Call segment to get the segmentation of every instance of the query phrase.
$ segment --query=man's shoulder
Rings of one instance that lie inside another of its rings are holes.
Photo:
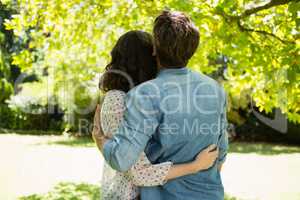
[[[222,85],[214,79],[210,77],[207,75],[203,74],[203,73],[191,70],[191,72],[195,78],[196,79],[198,79],[198,81],[212,86],[214,87],[222,93],[224,92],[224,89]]]
[[[133,88],[128,92],[128,94],[132,94],[136,93],[143,94],[156,94],[160,89],[159,84],[160,86],[160,80],[156,78],[151,80],[150,80],[140,84]]]
[[[201,72],[196,71],[192,70],[190,70],[194,77],[200,79],[198,80],[203,81],[216,85],[218,85],[218,82],[212,78],[207,75],[206,75]]]

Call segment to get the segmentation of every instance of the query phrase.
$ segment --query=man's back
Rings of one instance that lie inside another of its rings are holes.
[[[217,164],[224,161],[228,144],[224,129],[226,123],[225,108],[225,94],[215,81],[203,75],[191,71],[186,68],[180,68],[178,69],[167,69],[160,72],[157,78],[147,83],[154,89],[153,94],[158,94],[159,98],[154,98],[154,104],[157,104],[159,109],[160,123],[155,133],[152,137],[146,148],[146,152],[149,159],[154,163],[159,163],[167,161],[171,161],[175,164],[192,161],[196,157],[197,153],[211,144],[217,144],[220,148],[220,154],[219,159],[213,167],[207,170],[198,173],[173,180],[160,187],[153,187],[141,188],[141,194],[142,200],[157,200],[161,199],[166,200],[175,200],[180,199],[197,200],[201,199],[210,200],[220,200],[224,198],[223,188],[219,172],[217,168]]]

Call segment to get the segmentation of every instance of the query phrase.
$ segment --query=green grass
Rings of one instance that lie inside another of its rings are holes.
[[[229,152],[232,153],[254,153],[262,155],[272,155],[285,154],[300,153],[300,146],[293,146],[277,144],[265,143],[256,143],[238,142],[234,142],[230,144],[230,147]]]
[[[27,196],[20,197],[19,200],[99,200],[100,198],[100,187],[96,185],[84,183],[83,183],[62,182],[55,186],[54,189],[45,194],[34,194]]]
[[[51,131],[35,130],[15,130],[0,128],[0,134],[9,134],[26,135],[35,135],[39,136],[44,135],[62,135],[62,132],[56,131]]]
[[[277,144],[265,143],[257,143],[237,142],[232,142],[231,144],[230,142],[230,147],[229,152],[232,153],[254,153],[262,155],[272,155],[285,154],[300,153],[300,146],[293,146]],[[74,147],[95,147],[95,145],[91,137],[62,137],[57,139],[48,141],[47,144],[52,145],[62,145]]]
[[[235,197],[230,196],[225,194],[225,196],[224,200],[242,200]]]
[[[256,153],[262,155],[272,155],[285,154],[300,153],[300,146],[291,146],[282,144],[262,143],[235,142],[231,142],[229,152],[234,153]],[[95,144],[90,136],[80,137],[70,137],[62,136],[57,138],[48,140],[45,144],[52,145],[61,145],[73,147],[95,147]],[[56,132],[52,132],[36,130],[29,130],[31,131],[23,130],[9,130],[0,128],[0,134],[7,134],[30,135],[62,135],[62,133]]]
[[[60,132],[55,132],[36,130],[12,130],[0,128],[0,134],[12,134],[24,136],[49,136],[49,138],[45,140],[47,140],[47,141],[40,143],[35,144],[38,145],[45,144],[50,145],[61,145],[73,147],[94,147],[95,145],[93,140],[91,136],[83,136],[79,137],[64,135]]]
[[[19,200],[100,200],[101,195],[100,194],[100,187],[97,185],[82,183],[62,182],[55,186],[54,189],[45,194],[34,194],[27,196],[20,197]],[[226,195],[224,200],[238,200],[237,198]]]
[[[92,138],[87,136],[85,137],[62,137],[58,139],[48,141],[47,144],[50,145],[61,145],[73,147],[95,147],[95,144]]]
[[[231,144],[230,142],[230,147],[229,152],[232,153],[254,153],[262,155],[272,155],[285,154],[300,153],[300,146],[292,146],[280,144],[264,143],[258,143],[238,142],[232,142]],[[52,145],[62,145],[74,147],[95,147],[95,145],[92,138],[90,137],[60,137],[60,138],[48,141],[47,144]]]
[[[44,190],[33,190],[33,194],[29,196],[23,196],[18,199],[25,200],[79,200],[83,199],[89,200],[100,199],[100,190],[98,185],[88,184],[94,182],[88,182],[84,183],[63,182],[57,185],[52,189],[48,192],[43,194],[39,194],[39,192]],[[14,138],[15,143],[11,146],[15,146],[24,138],[25,143],[20,143],[20,145],[25,145],[18,149],[10,149],[12,150],[21,151],[20,153],[24,153],[25,147],[33,147],[30,145],[37,145],[37,151],[40,151],[42,148],[53,145],[54,147],[58,145],[75,148],[80,147],[94,147],[95,145],[91,137],[79,137],[57,136],[24,136],[12,134],[10,138],[9,135],[2,135],[3,139],[0,140],[4,146],[8,143],[2,140],[6,139],[11,142]],[[263,143],[254,143],[238,142],[234,142],[230,144],[230,153],[240,153],[239,157],[248,156],[243,154],[253,153],[257,154],[257,156],[261,155],[274,156],[280,154],[295,154],[291,159],[291,163],[294,165],[293,158],[299,156],[295,153],[300,153],[300,147],[275,144]],[[2,174],[13,173],[15,172],[9,168],[5,168],[6,170]],[[232,197],[227,195],[224,200],[238,200],[238,198]],[[290,170],[295,170],[295,172],[289,172],[297,175],[296,170],[299,168],[287,168]],[[10,142],[3,150],[7,151],[11,145]],[[285,165],[289,166],[291,164],[289,162]],[[62,178],[61,181],[68,180],[63,178]],[[288,197],[284,199],[292,199]],[[31,141],[27,140],[28,137]],[[273,176],[276,176],[275,172]],[[51,148],[48,149],[51,151]],[[0,183],[1,186],[1,180]]]

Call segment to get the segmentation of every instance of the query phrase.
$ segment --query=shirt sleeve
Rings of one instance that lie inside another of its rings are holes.
[[[153,94],[156,92],[151,91],[149,94],[147,91],[149,86],[143,85],[134,89],[128,93],[125,100],[126,110],[124,114],[124,119],[115,135],[109,140],[104,144],[104,157],[111,167],[116,170],[123,172],[127,171],[137,162],[139,157],[146,147],[147,143],[155,132],[158,126],[160,118],[160,113],[156,104],[154,103],[158,101],[158,96]]]
[[[148,159],[145,153],[143,152],[140,157],[139,161],[125,174],[130,177],[133,182],[134,185],[139,186],[149,187],[152,186],[157,186],[162,185],[166,183],[166,176],[168,175],[169,171],[172,166],[172,162],[165,162],[157,164],[151,164],[151,163]]]
[[[221,163],[225,162],[227,155],[228,148],[229,146],[228,141],[227,124],[228,126],[227,117],[227,100],[226,95],[224,91],[225,90],[222,90],[224,102],[223,104],[221,116],[221,124],[220,128],[221,132],[221,135],[219,143],[219,153],[218,162]]]

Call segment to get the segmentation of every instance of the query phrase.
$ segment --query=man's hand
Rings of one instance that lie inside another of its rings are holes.
[[[219,154],[219,151],[215,144],[208,146],[207,148],[203,150],[197,155],[196,159],[192,163],[194,167],[195,173],[202,170],[205,170],[213,166]]]
[[[94,122],[93,127],[92,136],[98,148],[101,152],[103,152],[103,148],[104,144],[105,143],[107,139],[104,134],[101,127],[101,119],[100,115],[101,111],[101,106],[98,104],[96,108],[95,114],[94,117]]]
[[[223,165],[223,163],[222,163],[218,165],[218,169],[220,173],[221,172]]]

